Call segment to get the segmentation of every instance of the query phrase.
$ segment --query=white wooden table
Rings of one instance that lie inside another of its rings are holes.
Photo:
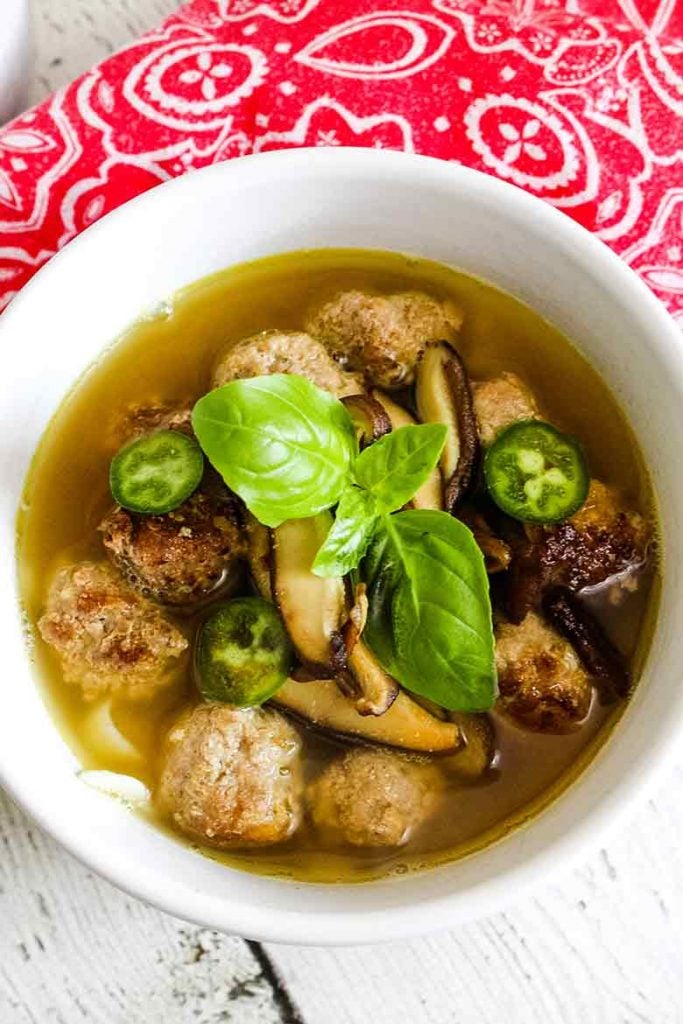
[[[187,925],[134,901],[93,876],[58,848],[0,793],[0,1024],[217,1024],[229,1021],[241,1024],[299,1021],[314,1024],[530,1024],[680,1024],[683,1020],[683,763],[625,829],[583,866],[505,912],[433,938],[385,947],[342,950],[262,946]],[[35,101],[161,18],[174,7],[174,0],[33,0],[35,52],[29,100]]]

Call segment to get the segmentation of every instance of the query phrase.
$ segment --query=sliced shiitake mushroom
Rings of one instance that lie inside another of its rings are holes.
[[[326,675],[332,674],[340,630],[346,619],[346,597],[343,579],[316,576],[311,570],[314,559],[332,524],[331,513],[325,512],[313,517],[287,521],[271,531],[271,584],[273,594],[292,642],[303,662]]]
[[[419,694],[413,693],[411,699],[422,707],[433,717],[443,721],[448,721],[450,713],[431,699]]]
[[[443,765],[464,781],[476,781],[493,765],[496,754],[495,733],[491,718],[486,714],[475,714],[460,712],[449,712],[449,719],[458,726],[463,738],[463,745],[458,752],[444,759]]]
[[[355,426],[359,445],[361,450],[391,431],[392,427],[390,419],[386,411],[377,399],[368,394],[362,393],[344,397],[340,399],[347,409]]]
[[[519,524],[513,524],[511,519],[506,525],[506,539],[512,555],[506,584],[505,601],[506,616],[515,624],[519,625],[530,611],[539,607],[548,572],[541,559],[542,550],[541,545],[530,538],[529,534],[539,534],[541,529],[527,525],[524,530],[519,531]]]
[[[356,586],[353,598],[353,603],[342,631],[342,637],[347,655],[351,653],[358,642],[366,626],[369,608],[366,584],[360,583]]]
[[[566,587],[556,587],[543,595],[543,610],[556,629],[571,643],[587,671],[598,681],[609,686],[614,694],[623,697],[628,695],[631,684],[630,675],[620,654],[607,637],[599,623],[575,594]]]
[[[362,640],[356,643],[351,653],[347,654],[347,668],[346,673],[352,677],[358,690],[358,695],[354,702],[355,707],[360,715],[372,715],[377,716],[385,714],[393,704],[399,692],[397,681],[384,670],[369,647]]]
[[[411,501],[410,505],[417,509],[443,510],[443,484],[440,470],[436,467]],[[403,426],[415,424],[415,420],[410,413],[391,399],[384,393],[378,390],[373,390],[372,397],[385,409],[390,421],[391,429],[396,430]]]
[[[427,345],[417,369],[416,386],[416,399],[419,417],[425,423],[444,423],[448,428],[448,435],[441,457],[441,468],[445,482],[444,503],[447,510],[452,512],[474,483],[479,456],[479,441],[471,391],[465,368],[458,354],[447,342],[435,342]]]
[[[259,522],[251,513],[247,513],[245,532],[247,539],[247,557],[252,579],[261,597],[269,601],[273,600],[270,563],[271,552],[270,537],[268,528]]]
[[[455,723],[440,721],[432,716],[409,697],[404,691],[400,690],[390,708],[380,716],[361,716],[353,704],[340,690],[334,680],[321,679],[300,683],[289,678],[271,699],[273,703],[319,729],[363,741],[381,744],[421,753],[455,753],[463,742],[459,728]]]
[[[508,570],[512,559],[512,551],[510,545],[496,534],[484,516],[475,509],[469,508],[458,512],[458,516],[470,529],[484,557],[486,570],[489,575]]]
[[[365,585],[360,583],[356,589],[353,605],[349,613],[347,621],[341,632],[341,639],[343,646],[343,663],[339,668],[336,675],[337,681],[344,694],[353,700],[356,709],[360,715],[380,715],[385,713],[398,695],[398,685],[395,679],[384,670],[371,650],[362,640],[361,636],[367,620],[368,602]]]

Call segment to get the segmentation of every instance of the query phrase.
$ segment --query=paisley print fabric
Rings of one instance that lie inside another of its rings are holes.
[[[472,166],[526,189],[572,216],[612,246],[653,290],[683,326],[683,4],[678,0],[193,0],[155,30],[102,63],[34,109],[0,129],[0,309],[43,263],[82,229],[124,201],[166,179],[221,160],[284,147],[357,145],[419,152]]]

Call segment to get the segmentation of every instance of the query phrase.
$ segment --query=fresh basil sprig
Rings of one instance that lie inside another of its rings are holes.
[[[206,456],[232,490],[239,495],[256,518],[268,527],[276,527],[286,520],[312,516],[335,505],[350,482],[351,467],[358,451],[354,427],[346,408],[331,395],[304,378],[292,375],[276,374],[231,382],[207,394],[195,404],[192,415],[193,429]]]
[[[334,522],[312,565],[312,570],[316,575],[328,577],[344,576],[359,565],[369,546],[379,517],[376,500],[371,493],[354,486],[344,491],[337,507]]]
[[[449,709],[470,712],[489,710],[495,701],[497,690],[489,588],[483,557],[469,528],[443,511],[410,510],[382,516],[376,523],[372,542],[360,570],[361,579],[368,585],[369,615],[363,636],[385,669],[408,689]]]
[[[440,424],[407,425],[381,438],[363,451],[353,464],[352,474],[356,484],[342,494],[336,513],[335,523],[313,563],[313,572],[320,576],[344,575],[357,566],[365,553],[380,515],[394,512],[411,499],[436,466],[447,435],[447,428]]]
[[[208,459],[261,523],[274,528],[286,520],[312,516],[339,503],[335,524],[316,558],[313,571],[320,576],[342,576],[358,565],[369,544],[378,515],[399,509],[415,494],[437,464],[448,430],[439,424],[405,426],[379,440],[359,455],[353,423],[344,405],[306,379],[293,375],[279,374],[229,382],[197,401],[192,414],[193,429]]]
[[[429,424],[404,426],[384,436],[365,449],[355,461],[353,468],[353,475],[356,483],[373,495],[378,512],[390,513],[404,506],[416,493],[436,466],[447,437],[447,428],[444,424],[433,423]]]

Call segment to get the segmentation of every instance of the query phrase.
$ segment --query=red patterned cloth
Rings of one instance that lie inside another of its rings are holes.
[[[173,176],[242,154],[306,145],[361,145],[414,151],[466,164],[519,185],[569,214],[607,241],[649,284],[683,326],[683,0],[230,0],[194,0],[160,26],[0,130],[0,309],[46,259],[90,223],[129,198]]]

